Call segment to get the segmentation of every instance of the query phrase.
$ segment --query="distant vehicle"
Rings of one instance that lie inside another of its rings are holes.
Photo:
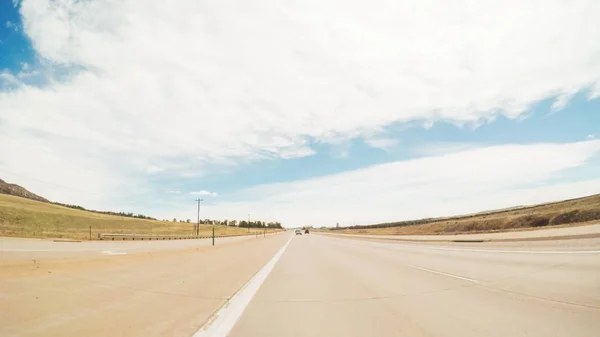
[[[296,235],[302,235],[302,231],[300,229],[296,229],[295,232]]]
[[[304,233],[306,234],[309,234],[309,230],[307,229],[306,228]]]

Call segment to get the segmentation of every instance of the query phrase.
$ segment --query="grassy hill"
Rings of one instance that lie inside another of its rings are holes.
[[[193,234],[194,223],[172,222],[124,217],[79,210],[10,195],[0,194],[0,236],[53,238],[90,239],[90,225],[92,229],[92,238],[97,237],[97,233],[139,234],[154,234],[189,235]],[[216,235],[236,235],[257,232],[262,233],[262,229],[250,229],[218,225],[215,228]],[[213,230],[211,225],[200,225],[200,235],[208,235]]]
[[[577,224],[600,220],[600,194],[591,196],[531,206],[522,206],[461,216],[396,222],[372,225],[355,226],[330,229],[336,233],[359,234],[404,235],[450,234],[482,232],[503,231],[527,228],[535,228],[549,226]]]

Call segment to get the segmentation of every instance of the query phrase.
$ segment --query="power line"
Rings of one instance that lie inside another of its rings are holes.
[[[31,180],[51,186],[57,188],[74,191],[74,192],[78,192],[82,194],[93,195],[100,197],[102,197],[107,200],[119,201],[126,200],[131,203],[138,204],[142,204],[139,202],[130,198],[114,196],[96,192],[87,191],[67,186],[46,181],[13,172],[4,169],[0,169],[0,172],[7,173],[11,175]]]
[[[38,145],[34,143],[28,138],[18,138],[9,134],[5,132],[0,132],[0,136],[5,136],[11,138],[16,141],[22,145],[27,146],[31,148],[36,148],[43,151],[44,153],[57,159],[61,161],[65,162],[83,169],[87,172],[91,171],[100,172],[93,167],[95,166],[89,167],[91,166],[84,167],[78,162],[72,160],[68,158],[64,157],[58,155],[52,151],[48,151],[48,149]]]
[[[0,169],[0,172],[2,172],[10,174],[19,177],[27,179],[32,180],[45,184],[55,187],[60,188],[67,189],[83,193],[90,193],[94,194],[91,192],[85,191],[62,185],[54,183],[49,182],[35,178],[31,177],[5,170],[6,169]]]

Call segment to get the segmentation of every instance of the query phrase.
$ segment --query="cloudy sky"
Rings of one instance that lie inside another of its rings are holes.
[[[161,218],[195,218],[195,198],[204,198],[202,217],[280,221],[288,226],[303,224],[323,225],[368,223],[457,214],[600,193],[600,2],[596,0],[421,1],[273,0],[177,0],[1,0],[0,5],[0,177],[55,201],[79,204],[89,208],[139,212]]]

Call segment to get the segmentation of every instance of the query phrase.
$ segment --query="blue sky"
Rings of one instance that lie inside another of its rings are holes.
[[[20,2],[0,1],[0,177],[57,201],[80,204],[92,208],[132,211],[165,218],[193,218],[195,197],[203,197],[205,218],[257,218],[292,225],[308,223],[320,225],[367,223],[456,214],[578,196],[600,192],[600,44],[599,3],[583,0],[570,4],[498,3],[484,1],[479,8],[452,6],[439,12],[400,1],[393,9],[386,2],[348,3],[339,11],[339,1],[273,8],[260,1],[234,13],[225,3],[206,5],[190,3],[159,5],[155,1],[141,2],[27,0]],[[523,14],[509,25],[495,18],[516,11]],[[376,20],[365,12],[380,13]]]
[[[0,32],[0,49],[2,57],[0,60],[0,67],[12,71],[19,71],[23,62],[32,63],[35,58],[35,51],[32,47],[31,42],[23,31],[22,21],[17,8],[11,1],[2,1],[0,4],[0,20],[2,24]]]

